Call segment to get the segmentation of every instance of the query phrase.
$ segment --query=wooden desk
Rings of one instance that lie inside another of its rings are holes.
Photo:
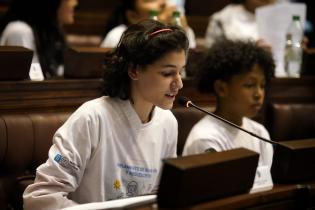
[[[57,109],[60,110],[70,111],[75,109],[84,102],[98,97],[102,95],[102,83],[101,79],[91,79],[87,80],[47,80],[38,82],[32,81],[0,81],[0,113],[12,113],[32,111],[53,111]]]
[[[63,108],[76,108],[84,102],[102,95],[102,79],[82,79],[78,80],[66,79],[64,80],[47,80],[39,82],[31,81],[0,81],[0,112],[20,111],[32,109],[40,109],[51,110]],[[315,77],[305,77],[300,79],[282,78],[272,79],[269,93],[266,99],[266,104],[275,102],[292,103],[311,103],[315,102]],[[184,79],[184,88],[178,93],[189,98],[197,105],[202,106],[214,106],[215,102],[215,97],[212,95],[202,94],[198,92],[192,80],[190,79]],[[175,102],[174,107],[179,106]]]
[[[243,194],[229,197],[212,201],[206,202],[200,204],[185,208],[184,210],[199,210],[222,209],[264,209],[268,210],[273,209],[306,209],[306,207],[315,207],[314,203],[312,203],[312,199],[315,197],[311,197],[306,185],[277,185],[271,190],[257,193],[249,194]],[[128,208],[134,210],[157,210],[159,209],[156,204],[150,204],[137,207]],[[314,192],[314,183],[309,185]]]
[[[61,79],[59,80],[31,81],[0,81],[0,113],[17,112],[33,111],[40,110],[53,111],[57,109],[73,110],[79,106],[84,102],[98,97],[102,95],[102,87],[103,83],[101,79]],[[215,97],[199,93],[195,87],[192,80],[189,79],[184,81],[184,88],[180,91],[179,95],[183,95],[191,98],[196,104],[208,106],[215,103]],[[175,102],[174,107],[179,106]]]

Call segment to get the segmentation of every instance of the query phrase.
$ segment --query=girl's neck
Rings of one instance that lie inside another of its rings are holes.
[[[139,117],[142,123],[146,123],[150,121],[152,116],[152,114],[154,107],[152,104],[144,103],[138,101],[133,99],[130,99],[130,101],[135,110]]]
[[[217,108],[214,113],[219,116],[239,126],[242,126],[242,122],[243,118],[242,116],[236,115],[235,114],[228,111],[225,111],[219,108]]]

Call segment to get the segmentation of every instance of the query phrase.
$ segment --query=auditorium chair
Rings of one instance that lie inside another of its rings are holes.
[[[173,109],[172,110],[172,111],[178,122],[178,138],[177,151],[177,155],[181,155],[187,138],[189,133],[192,128],[202,117],[206,115],[202,112],[198,110],[192,108],[178,107]],[[208,108],[204,108],[208,111],[212,111],[214,109],[210,107],[206,107]]]
[[[284,103],[275,103],[271,104],[267,107],[266,120],[266,126],[270,134],[271,138],[275,141],[282,141],[302,139],[313,138],[315,137],[315,104],[311,103],[302,103],[304,104],[296,103],[292,104]]]
[[[22,209],[22,194],[27,185],[33,182],[35,175],[35,170],[37,166],[46,161],[48,154],[48,150],[52,143],[52,138],[56,130],[63,124],[70,114],[70,113],[61,112],[59,113],[43,113],[21,114],[4,114],[0,115],[0,209],[2,210]]]

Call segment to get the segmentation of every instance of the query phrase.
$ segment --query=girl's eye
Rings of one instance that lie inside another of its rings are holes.
[[[162,74],[164,77],[168,77],[172,75],[172,73],[170,72],[162,72]]]
[[[255,86],[253,83],[246,83],[245,82],[244,87],[249,88],[251,88]]]
[[[169,71],[163,71],[161,72],[162,76],[167,77],[173,76],[176,75],[177,71],[171,71],[173,70]]]

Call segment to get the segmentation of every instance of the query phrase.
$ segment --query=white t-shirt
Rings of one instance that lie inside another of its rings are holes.
[[[0,45],[3,46],[20,46],[33,50],[33,55],[32,62],[33,66],[37,68],[39,72],[43,72],[41,67],[40,64],[36,47],[35,39],[33,31],[30,25],[22,21],[13,21],[9,23],[8,23],[3,32],[1,35],[0,41]],[[57,70],[56,73],[58,76],[63,76],[64,72],[64,67],[63,65],[59,65]],[[44,73],[39,73],[42,74]]]
[[[22,21],[13,21],[9,23],[8,23],[1,35],[0,41],[0,45],[3,46],[21,46],[29,49],[34,51],[32,64],[33,63],[39,63],[38,56],[36,48],[34,35],[31,27],[26,23]]]
[[[215,13],[210,17],[207,29],[205,38],[207,47],[211,47],[215,42],[221,38],[225,38],[231,40],[246,40],[257,41],[259,37],[258,36],[258,31],[256,19],[254,14],[245,9],[242,4],[229,4],[220,11]]]
[[[115,48],[118,44],[122,35],[127,28],[127,26],[123,24],[120,25],[114,28],[110,31],[107,34],[104,40],[102,41],[101,46],[101,47],[110,48]],[[188,29],[186,32],[187,37],[189,41],[189,48],[195,48],[196,46],[195,34],[191,28],[188,28]]]
[[[189,134],[183,150],[183,155],[198,154],[202,153],[211,148],[217,151],[224,151],[236,148],[243,147],[256,152],[260,154],[259,162],[259,166],[266,166],[271,167],[273,154],[273,149],[272,145],[256,138],[223,122],[210,116],[205,116],[193,127]],[[248,118],[244,117],[243,119],[242,128],[243,128],[257,135],[267,139],[270,139],[269,133],[264,126]]]
[[[62,127],[58,129],[53,139],[53,145],[50,149],[47,162],[38,167],[34,184],[28,186],[24,193],[24,209],[59,209],[80,203],[99,202],[133,196],[153,193],[157,191],[162,165],[162,159],[170,157],[176,157],[177,133],[177,122],[171,111],[155,107],[150,122],[143,124],[129,101],[106,97],[102,97],[83,104],[65,123]]]
[[[110,48],[115,48],[118,44],[123,33],[127,28],[127,26],[123,24],[122,24],[118,26],[117,26],[112,29],[107,33],[105,38],[104,39],[101,44],[101,47]]]

